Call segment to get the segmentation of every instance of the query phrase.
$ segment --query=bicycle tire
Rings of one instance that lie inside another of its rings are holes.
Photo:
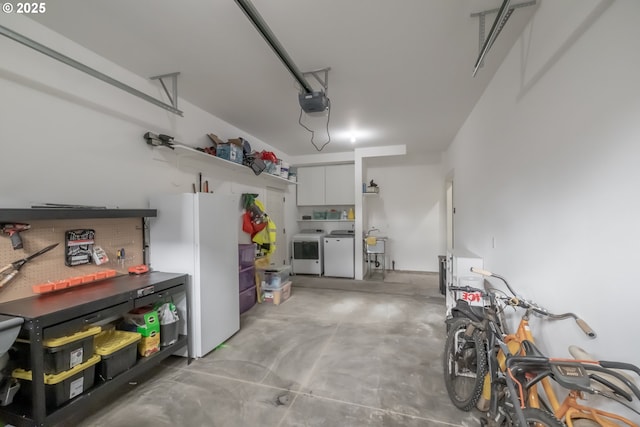
[[[566,425],[550,413],[544,410],[536,408],[524,408],[523,411],[527,425],[527,426],[544,427],[566,427]],[[512,425],[515,426],[520,427],[518,422],[517,421]]]
[[[475,407],[482,393],[485,375],[487,371],[487,357],[483,340],[479,330],[475,330],[469,338],[463,337],[470,320],[465,318],[461,318],[452,323],[446,338],[443,358],[444,380],[447,392],[454,406],[461,410],[468,412]],[[459,351],[456,347],[456,342],[460,342]]]

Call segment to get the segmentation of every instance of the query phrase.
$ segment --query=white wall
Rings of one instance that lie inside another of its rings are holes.
[[[372,227],[379,229],[376,235],[389,237],[386,248],[386,265],[389,270],[395,260],[395,270],[438,272],[438,255],[444,254],[445,246],[445,219],[444,214],[445,204],[444,181],[442,177],[440,155],[416,155],[411,153],[407,155],[364,159],[366,183],[373,179],[381,189],[377,196],[367,196],[363,198],[363,210],[365,214],[363,227],[365,231]]]
[[[275,151],[278,156],[288,160],[287,156],[262,141],[182,100],[177,106],[184,111],[184,117],[179,117],[9,39],[0,36],[0,96],[0,137],[2,164],[0,171],[0,207],[28,207],[35,203],[47,202],[98,205],[127,208],[147,207],[150,194],[166,192],[190,192],[199,172],[209,181],[210,189],[223,193],[259,193],[263,198],[269,181],[214,166],[210,162],[179,158],[169,149],[148,147],[143,138],[145,132],[165,133],[190,146],[209,146],[206,133],[215,133],[223,139],[242,136],[249,140],[254,148]],[[28,37],[159,99],[165,99],[160,84],[131,73],[32,21],[16,14],[0,14],[0,24]],[[295,204],[295,186],[285,185],[288,203]],[[248,235],[241,233],[242,241],[248,242]],[[291,223],[295,227],[295,218],[287,218]],[[159,73],[179,70],[158,70]]]
[[[575,311],[600,334],[596,340],[587,340],[571,320],[538,329],[542,345],[557,356],[568,356],[566,348],[569,343],[579,344],[603,359],[623,359],[640,364],[632,326],[640,294],[638,267],[640,263],[640,199],[638,195],[640,147],[640,52],[638,48],[640,3],[634,0],[602,1],[567,0],[562,2],[542,1],[530,25],[516,44],[448,150],[444,173],[454,176],[455,245],[483,256],[485,268],[506,276],[521,293],[557,312]]]

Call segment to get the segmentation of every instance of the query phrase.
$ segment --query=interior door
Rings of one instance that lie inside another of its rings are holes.
[[[447,249],[454,249],[454,218],[453,195],[453,180],[446,182],[446,237]]]
[[[287,237],[285,233],[284,220],[284,193],[282,190],[275,188],[267,187],[266,202],[265,208],[271,220],[275,222],[276,226],[276,251],[270,255],[271,263],[277,266],[285,265],[288,258],[288,253]]]

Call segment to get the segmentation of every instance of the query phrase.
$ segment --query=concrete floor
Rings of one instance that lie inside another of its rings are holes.
[[[438,275],[390,272],[384,281],[357,281],[306,276],[294,276],[291,298],[279,306],[260,304],[241,316],[241,330],[222,347],[188,366],[183,358],[171,357],[159,368],[87,419],[73,425],[118,427],[123,426],[149,427],[178,426],[201,427],[386,426],[478,426],[477,418],[453,407],[447,397],[442,378],[442,363],[444,298],[437,292]]]

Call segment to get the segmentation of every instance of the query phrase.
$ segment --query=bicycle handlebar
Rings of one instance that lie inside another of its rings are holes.
[[[598,361],[598,362],[602,367],[607,368],[620,369],[632,371],[636,373],[636,374],[640,376],[640,368],[634,365],[629,363],[610,361]]]
[[[583,319],[579,318],[575,318],[575,320],[578,325],[585,334],[591,338],[595,338],[597,334],[593,330]]]
[[[548,358],[541,354],[519,356],[521,355],[516,355],[508,356],[505,362],[508,370],[517,370],[536,374],[538,380],[548,375],[552,375],[556,382],[567,388],[577,388],[592,394],[596,394],[599,392],[586,384],[582,384],[572,374],[565,379],[561,370],[554,370],[552,366],[581,366],[584,370],[586,377],[608,387],[613,392],[629,401],[633,400],[632,395],[625,390],[620,386],[626,386],[637,399],[640,399],[640,389],[632,382],[620,373],[607,368],[614,368],[635,371],[633,372],[640,373],[640,368],[634,365],[627,363],[606,361],[589,363],[584,363],[580,361],[572,361],[553,359]],[[604,373],[616,378],[621,384],[619,385],[596,374],[587,373],[588,371]],[[573,371],[578,373],[581,371]]]
[[[493,276],[493,273],[487,270],[482,269],[475,267],[471,267],[471,272],[482,275],[482,276],[491,277]]]
[[[494,277],[504,282],[508,289],[514,297],[509,300],[508,304],[530,310],[536,313],[554,320],[562,320],[570,317],[574,319],[582,331],[590,338],[595,338],[597,333],[582,319],[573,313],[554,314],[533,302],[520,297],[513,290],[505,278],[490,271],[478,268],[479,267],[471,267],[469,271],[487,277]],[[485,292],[483,295],[487,295]]]
[[[631,381],[623,375],[606,367],[600,362],[595,362],[599,365],[587,364],[582,365],[589,371],[601,372],[612,376],[622,383],[631,390],[636,397],[640,400],[640,389]],[[637,372],[638,368],[634,365],[620,362],[605,362],[613,366],[617,369],[630,370]],[[604,383],[599,376],[596,380],[605,385],[613,390],[618,394],[623,395],[618,391],[622,389],[611,382]]]

